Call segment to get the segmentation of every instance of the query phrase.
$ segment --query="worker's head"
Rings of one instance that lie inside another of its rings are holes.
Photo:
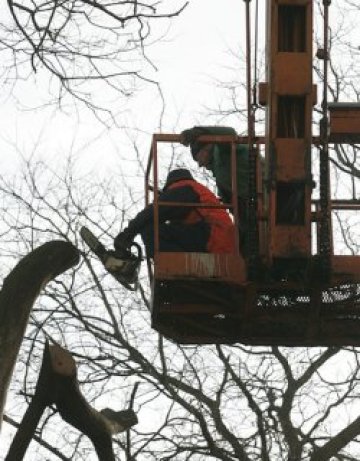
[[[193,158],[198,164],[201,168],[202,166],[206,167],[208,166],[211,160],[211,155],[214,144],[208,143],[204,143],[194,142],[190,147]]]
[[[201,166],[207,166],[211,159],[211,155],[213,144],[199,141],[199,137],[206,135],[212,134],[212,128],[204,126],[199,126],[183,131],[180,135],[180,141],[184,146],[189,146],[193,159]]]
[[[165,183],[164,190],[169,186],[174,183],[181,180],[190,180],[194,179],[191,173],[188,169],[182,168],[178,168],[180,169],[175,169],[169,172]]]
[[[215,146],[220,145],[217,143],[206,143],[200,140],[201,136],[211,135],[214,136],[229,136],[236,137],[236,132],[233,128],[224,126],[195,126],[195,127],[185,130],[180,133],[180,142],[185,146],[190,146],[190,150],[193,158],[200,166],[209,167],[212,161],[212,158]],[[222,152],[226,152],[227,148],[231,152],[231,144],[226,144],[222,143]]]

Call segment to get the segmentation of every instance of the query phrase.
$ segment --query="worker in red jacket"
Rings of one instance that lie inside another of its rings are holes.
[[[224,208],[206,208],[180,207],[161,205],[159,209],[159,247],[162,252],[192,252],[231,253],[235,251],[235,229],[231,217]],[[166,202],[174,202],[220,204],[216,196],[205,186],[194,180],[189,170],[185,169],[176,169],[169,173],[163,190],[159,196],[159,201]],[[154,209],[152,203],[143,210],[139,212],[135,218],[130,221],[128,227],[118,234],[114,241],[115,250],[120,250],[129,247],[136,235],[140,234],[146,248],[148,257],[154,257]]]

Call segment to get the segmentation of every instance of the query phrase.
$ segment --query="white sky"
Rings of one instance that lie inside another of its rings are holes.
[[[238,49],[240,45],[245,39],[244,21],[243,23],[245,2],[241,0],[224,0],[218,1],[192,0],[176,26],[176,31],[173,42],[169,44],[163,43],[160,47],[160,57],[158,61],[161,68],[160,74],[165,90],[170,94],[175,106],[181,111],[183,125],[189,125],[197,119],[196,113],[202,105],[207,103],[213,96],[213,91],[210,85],[210,78],[217,78],[228,58],[227,53],[228,49]],[[246,76],[239,76],[243,80]]]
[[[150,49],[149,56],[153,59],[159,70],[150,76],[160,80],[166,100],[166,115],[163,120],[162,132],[180,131],[195,124],[209,123],[209,119],[205,115],[204,106],[215,106],[220,95],[214,88],[214,79],[229,75],[229,62],[234,65],[234,58],[229,59],[229,50],[244,52],[245,34],[244,16],[246,2],[242,0],[190,0],[189,5],[181,15],[173,20],[170,36]],[[0,97],[0,171],[11,165],[16,165],[16,154],[20,153],[28,157],[35,150],[37,155],[50,159],[67,157],[70,152],[80,159],[82,165],[90,168],[110,164],[110,169],[117,160],[130,152],[129,137],[138,137],[138,132],[131,130],[125,133],[123,129],[108,131],[87,112],[83,111],[79,114],[73,106],[60,113],[55,107],[34,110],[34,106],[46,104],[46,95],[40,87],[35,87],[31,78],[26,82],[22,82],[16,93],[17,99],[9,96],[10,84],[2,86]],[[136,127],[146,134],[142,137],[143,147],[147,152],[152,133],[158,131],[159,115],[159,99],[157,95],[149,98],[148,94],[139,93],[139,96],[123,108],[123,101],[119,102],[119,111],[124,110],[124,116],[119,121],[122,126]],[[259,0],[259,32],[263,31],[265,27],[264,6],[266,0]],[[7,14],[7,7],[4,2],[0,4],[0,16]],[[330,11],[333,21],[336,15],[334,11],[337,2],[333,2]],[[237,80],[245,82],[245,73],[238,72]],[[254,13],[256,0],[249,2]],[[245,107],[245,101],[238,101],[239,107]],[[259,37],[259,46],[263,48],[263,38]],[[241,129],[230,121],[237,130]],[[24,107],[28,107],[29,111],[24,111]]]
[[[204,116],[199,114],[204,105],[215,105],[216,96],[211,82],[223,71],[229,48],[238,49],[245,36],[243,21],[245,2],[241,0],[190,0],[189,6],[180,17],[174,19],[169,38],[151,48],[149,54],[154,60],[159,70],[153,76],[161,82],[166,100],[166,115],[162,129],[163,132],[180,131],[196,123],[206,123]],[[79,158],[83,164],[92,167],[109,162],[111,164],[121,151],[125,150],[129,134],[123,137],[123,132],[113,131],[109,132],[84,111],[79,115],[74,108],[63,112],[57,111],[55,107],[33,110],[35,106],[45,102],[45,95],[30,80],[21,84],[17,93],[18,101],[7,95],[9,87],[3,87],[3,93],[0,98],[0,167],[2,171],[11,165],[16,166],[17,152],[28,157],[35,149],[36,155],[50,159],[67,156],[71,152]],[[158,130],[159,114],[158,100],[148,99],[141,93],[127,108],[124,119],[127,126],[135,126],[147,133],[144,142],[150,147],[151,133]],[[24,111],[24,105],[32,110]],[[240,75],[239,79],[245,79],[245,75]]]

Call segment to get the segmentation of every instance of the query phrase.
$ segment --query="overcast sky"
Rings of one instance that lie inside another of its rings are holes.
[[[77,159],[81,167],[103,175],[124,163],[124,159],[134,156],[132,142],[137,141],[140,151],[148,153],[153,132],[178,132],[195,124],[215,123],[206,114],[205,106],[215,107],[224,94],[216,89],[215,80],[230,77],[245,84],[245,71],[240,57],[245,53],[245,2],[241,0],[190,0],[189,5],[181,15],[173,19],[172,26],[166,39],[154,44],[147,52],[157,69],[146,75],[160,82],[166,103],[164,116],[160,127],[159,118],[161,105],[159,95],[154,89],[139,92],[137,96],[126,102],[120,99],[114,110],[122,114],[118,117],[119,129],[108,129],[97,121],[90,112],[79,105],[67,106],[60,110],[54,105],[48,106],[47,79],[35,85],[33,77],[21,82],[16,88],[13,96],[9,96],[12,82],[3,85],[0,100],[0,168],[3,173],[8,168],[16,169],[18,156],[22,155],[27,158],[32,155],[46,159],[54,168],[71,154]],[[264,0],[259,0],[259,48],[265,47],[263,34],[265,27]],[[240,132],[244,128],[237,125],[236,118],[225,121]],[[330,10],[332,21],[336,18],[336,0]],[[154,33],[167,21],[154,22]],[[257,1],[250,2],[253,18]],[[245,108],[245,101],[237,100],[238,107]],[[8,8],[2,4],[0,14],[5,14]],[[314,25],[315,32],[319,32],[321,25]],[[339,45],[339,37],[333,54]],[[352,33],[349,26],[346,34]]]
[[[245,38],[244,21],[245,2],[238,0],[219,0],[215,1],[191,0],[189,6],[179,18],[175,18],[168,39],[156,45],[150,50],[149,55],[157,65],[158,70],[153,76],[160,81],[166,100],[166,115],[163,121],[162,130],[166,132],[183,129],[196,123],[207,123],[202,111],[203,105],[215,105],[217,96],[213,86],[213,80],[226,71],[224,66],[229,58],[228,49],[238,50]],[[16,97],[8,97],[9,86],[3,87],[0,112],[0,167],[15,165],[18,152],[27,157],[35,151],[37,155],[50,159],[65,156],[70,152],[84,158],[90,157],[104,161],[104,151],[110,160],[114,152],[116,156],[120,145],[126,144],[126,139],[119,139],[124,134],[115,131],[109,132],[84,111],[79,114],[74,108],[60,112],[54,107],[43,108],[46,102],[46,93],[42,91],[40,86],[35,87],[31,78],[26,82],[22,82],[15,92]],[[150,133],[158,131],[159,111],[155,101],[142,92],[127,109],[124,119],[127,126],[135,126],[148,134],[148,145],[150,145]],[[42,108],[34,110],[39,104]]]
[[[195,124],[208,123],[203,106],[215,106],[219,98],[219,94],[215,89],[214,80],[230,74],[229,66],[235,66],[235,57],[229,58],[230,49],[236,53],[244,52],[245,36],[245,2],[241,0],[190,0],[189,5],[181,15],[173,20],[173,24],[168,37],[149,50],[149,57],[152,58],[158,70],[149,76],[160,81],[165,97],[166,103],[165,114],[161,128],[163,132],[179,131]],[[81,108],[69,107],[62,111],[53,106],[43,108],[47,102],[46,93],[39,85],[35,86],[32,77],[18,86],[14,97],[9,97],[11,82],[3,86],[0,98],[0,169],[15,163],[16,153],[20,153],[28,157],[34,151],[39,155],[49,159],[65,157],[70,153],[84,159],[87,166],[93,166],[87,161],[89,157],[103,164],[106,158],[111,164],[121,150],[129,151],[128,136],[138,136],[134,127],[143,132],[144,148],[150,145],[151,133],[159,130],[159,94],[142,92],[128,104],[119,101],[119,112],[124,111],[119,121],[120,125],[131,129],[127,132],[123,129],[109,131],[95,120],[91,114]],[[261,34],[265,29],[264,0],[259,0],[259,46],[263,47],[264,38]],[[337,1],[333,1],[330,11],[331,15],[330,19],[334,20]],[[245,73],[239,70],[238,75],[232,75],[240,81],[245,82]],[[0,15],[6,14],[7,6],[3,3],[0,7]],[[257,3],[255,0],[250,3],[253,13]],[[245,101],[236,101],[240,107],[245,107]],[[159,22],[154,27],[161,27]],[[35,110],[38,105],[42,109]]]

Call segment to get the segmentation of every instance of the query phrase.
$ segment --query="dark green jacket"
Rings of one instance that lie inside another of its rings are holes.
[[[215,179],[219,195],[224,202],[230,202],[232,189],[231,184],[231,145],[220,143],[214,145],[211,154],[210,162],[206,168],[211,171]],[[243,199],[248,198],[249,168],[249,153],[247,145],[238,144],[236,147],[237,165],[237,169],[236,174],[237,180],[238,196]],[[237,135],[236,131],[230,127],[214,126],[203,127],[208,134],[219,135]]]
[[[221,144],[215,144],[211,152],[211,158],[210,162],[207,166],[207,169],[213,173],[220,197],[224,201],[230,201],[232,188],[231,185],[231,148],[229,145]],[[247,145],[237,145],[236,150],[237,162],[237,169],[236,174],[237,180],[238,196],[244,199],[248,198],[248,184],[249,180],[248,175],[249,164],[248,147]]]

